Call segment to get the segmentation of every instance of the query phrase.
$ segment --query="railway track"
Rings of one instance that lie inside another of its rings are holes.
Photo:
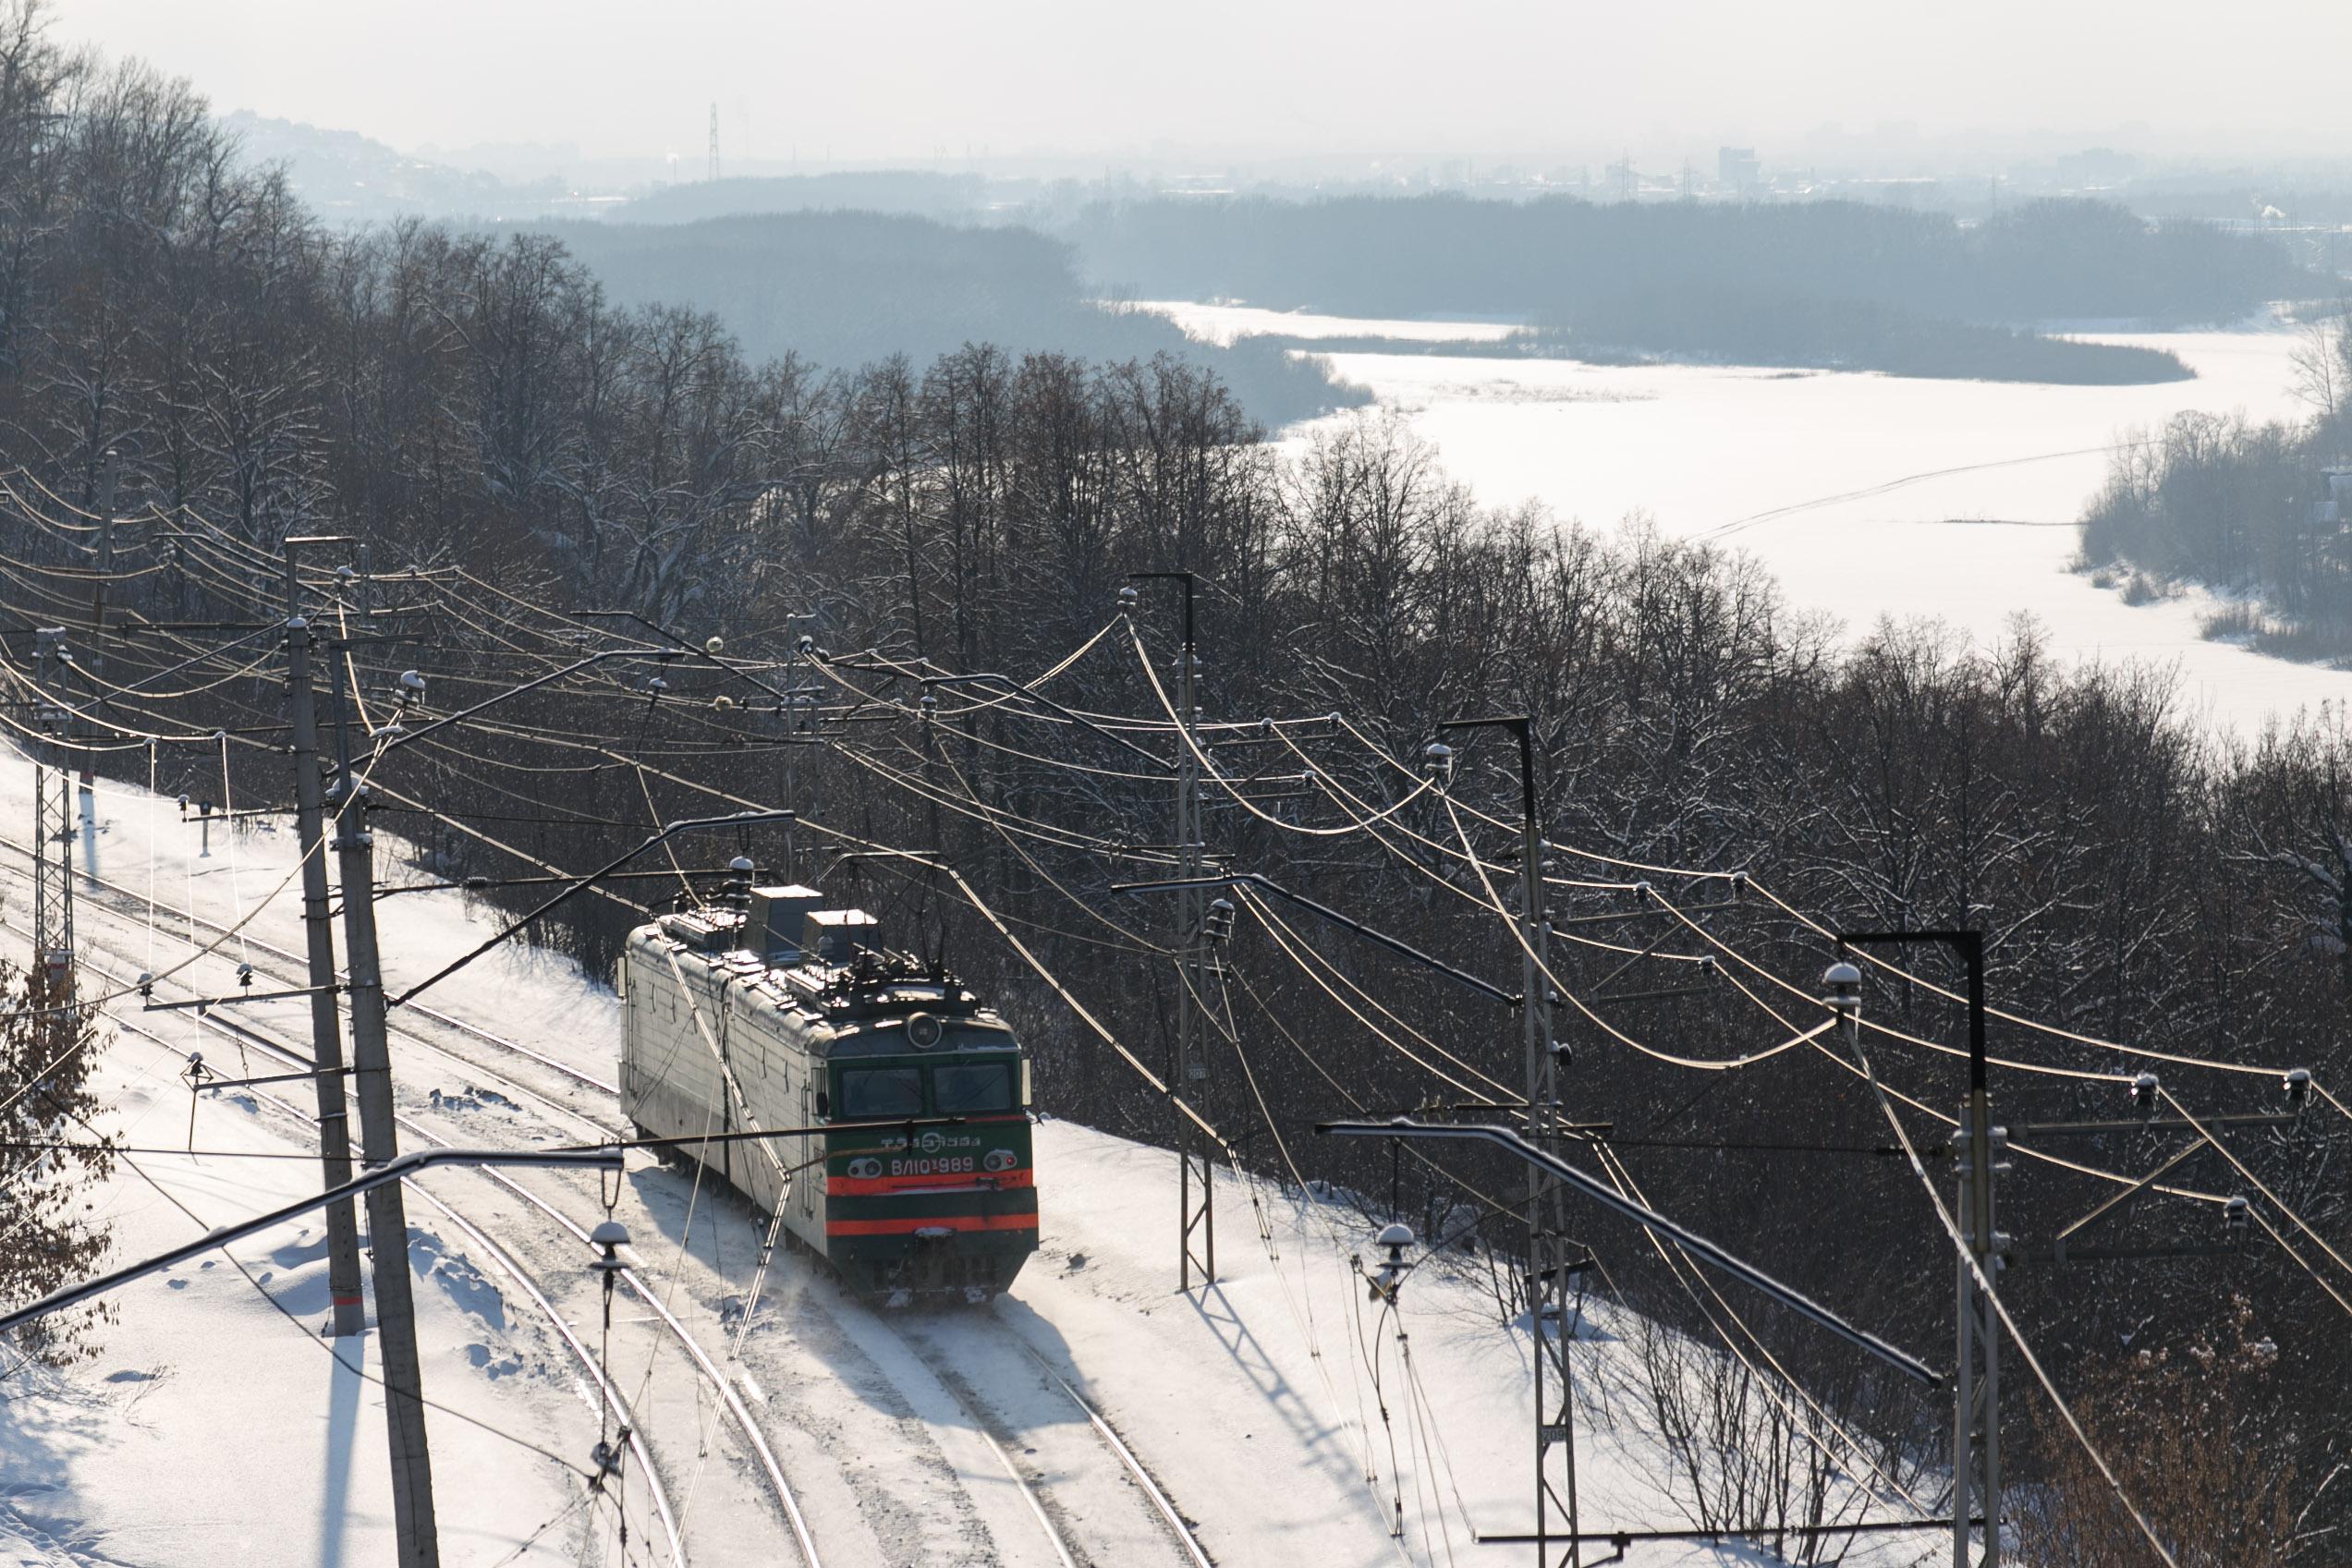
[[[632,1264],[615,1275],[689,1357],[745,1436],[808,1568],[821,1568],[821,1560],[797,1498],[759,1426],[711,1356]],[[403,1185],[452,1221],[545,1315],[631,1433],[631,1446],[650,1481],[658,1485],[658,1474],[633,1415],[584,1344],[512,1251],[443,1199],[411,1181]],[[476,1173],[554,1222],[579,1244],[583,1256],[591,1255],[590,1230],[505,1172],[484,1170]],[[240,1023],[208,1016],[207,1022],[249,1048],[297,1068],[311,1065],[310,1055],[271,1038],[266,1031]],[[406,1113],[395,1118],[405,1136],[434,1147],[450,1147],[450,1142]],[[315,1118],[289,1102],[250,1088],[244,1091],[311,1128]],[[116,1016],[116,1025],[185,1058],[186,1054],[146,1026]],[[674,1562],[686,1561],[665,1494],[656,1507],[671,1535]],[[596,1141],[610,1136],[607,1131],[588,1119],[551,1104],[546,1109],[586,1128]],[[126,979],[90,962],[86,945],[79,962],[119,987]],[[0,924],[23,931],[14,921],[0,918]]]
[[[987,1319],[1030,1365],[1032,1376],[1078,1413],[1095,1446],[1113,1460],[1158,1523],[1150,1538],[1138,1538],[1132,1529],[1103,1530],[1100,1515],[1059,1501],[1055,1483],[1042,1480],[1014,1455],[1039,1452],[1038,1434],[1058,1425],[1051,1418],[1005,1409],[1005,1401],[978,1392],[928,1342],[847,1298],[839,1307],[896,1343],[935,1380],[961,1419],[930,1416],[925,1423],[969,1494],[985,1493],[992,1467],[1015,1488],[1024,1513],[1049,1551],[1051,1568],[1102,1568],[1139,1561],[1135,1553],[1168,1554],[1187,1568],[1213,1568],[1211,1561],[1187,1520],[1118,1433],[1062,1374],[1008,1328]],[[443,1012],[412,1003],[392,1017],[394,1033],[499,1091],[585,1131],[589,1142],[611,1137],[608,1127],[409,1027],[418,1018],[551,1072],[576,1087],[617,1099],[617,1086],[575,1065]],[[815,1568],[820,1561],[812,1534],[774,1451],[721,1367],[634,1266],[619,1270],[620,1281],[686,1355],[750,1449],[805,1562]],[[191,931],[227,932],[231,927],[128,885],[77,870],[76,877],[112,896],[95,902],[116,919],[136,919],[150,910]],[[511,1251],[438,1197],[409,1185],[472,1239],[555,1323],[577,1356],[585,1353]],[[308,1066],[307,1054],[214,1009],[207,1025],[281,1061]],[[478,1173],[551,1220],[586,1247],[588,1230],[505,1172]],[[307,980],[306,956],[250,935],[240,932],[242,949],[265,955],[290,969],[274,976],[257,962],[256,972],[292,987]],[[404,1113],[397,1121],[405,1135],[442,1147],[449,1142]],[[632,1445],[650,1478],[655,1474],[631,1419]],[[0,845],[29,856],[30,846],[0,833]],[[117,1019],[126,1027],[173,1049],[149,1029]],[[591,1379],[609,1400],[619,1397],[599,1372]],[[275,1100],[280,1109],[308,1123],[300,1110]],[[896,1378],[916,1406],[927,1402]],[[992,1534],[1002,1537],[1005,1521],[1002,1511]],[[979,1445],[956,1437],[959,1425]],[[676,1524],[663,1507],[665,1527]]]
[[[1086,1437],[1075,1440],[1093,1443],[1113,1455],[1148,1507],[1157,1529],[1149,1538],[1099,1517],[1088,1522],[1094,1544],[1079,1550],[1076,1564],[1125,1565],[1141,1561],[1154,1544],[1170,1549],[1184,1568],[1214,1568],[1193,1528],[1110,1422],[1054,1366],[1007,1325],[992,1317],[984,1319],[935,1319],[926,1327],[894,1328],[969,1413],[1006,1470],[1028,1482],[1009,1450],[1043,1455],[1045,1465],[1066,1462],[1072,1440],[1066,1425],[1042,1411],[1023,1412],[1004,1391],[1021,1387],[1001,1364],[985,1392],[970,1381],[969,1372],[993,1355],[1000,1361],[1018,1361],[1052,1403],[1074,1407],[1085,1419]],[[1037,1501],[1039,1518],[1054,1536],[1065,1563],[1072,1563],[1063,1510]]]
[[[426,1005],[411,1002],[402,1008],[400,1015],[418,1017],[459,1035],[526,1059],[583,1088],[617,1098],[618,1085],[557,1058]],[[78,869],[74,874],[80,884],[101,888],[118,901],[110,906],[117,914],[135,914],[119,901],[128,901],[170,915],[176,922],[225,935],[232,927],[117,881]],[[290,968],[274,974],[257,963],[254,970],[289,987],[308,984],[308,956],[257,938],[249,930],[238,933],[241,949],[260,952]],[[0,846],[30,859],[32,846],[6,834],[0,834]]]
[[[446,1201],[414,1181],[402,1183],[408,1192],[434,1209],[530,1301],[579,1366],[624,1432],[668,1542],[672,1563],[683,1565],[688,1561],[665,1487],[626,1399],[606,1376],[601,1364],[526,1268],[512,1253]],[[312,1118],[297,1106],[264,1090],[249,1088],[247,1094],[307,1129],[314,1125]],[[182,1054],[167,1040],[145,1026],[117,1017],[114,1021],[118,1028],[148,1039],[175,1055]]]

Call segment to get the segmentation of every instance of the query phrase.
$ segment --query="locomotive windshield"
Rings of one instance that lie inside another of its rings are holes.
[[[911,1066],[898,1067],[850,1068],[841,1071],[841,1114],[851,1120],[920,1114],[923,1109],[921,1069]]]
[[[941,1065],[932,1070],[932,1087],[937,1113],[952,1115],[1011,1111],[1015,1102],[1010,1064],[1003,1063]]]
[[[835,1114],[847,1119],[859,1120],[920,1115],[926,1111],[925,1076],[929,1076],[929,1112],[940,1115],[973,1115],[1008,1112],[1018,1109],[1020,1100],[1014,1082],[1014,1064],[1004,1062],[941,1064],[929,1069],[913,1065],[844,1067],[839,1070],[840,1092]]]

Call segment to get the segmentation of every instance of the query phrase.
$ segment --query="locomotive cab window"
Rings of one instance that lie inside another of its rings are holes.
[[[936,1066],[932,1071],[932,1088],[936,1112],[944,1116],[1004,1112],[1014,1110],[1014,1089],[1009,1063],[983,1063]]]
[[[920,1068],[908,1067],[847,1068],[840,1072],[839,1114],[850,1120],[920,1114],[923,1109]]]

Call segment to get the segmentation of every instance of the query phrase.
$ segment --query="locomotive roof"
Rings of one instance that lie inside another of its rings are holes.
[[[666,948],[682,966],[696,967],[748,1003],[769,1004],[797,1027],[812,1053],[828,1056],[909,1053],[947,1055],[961,1051],[1018,1049],[1008,1025],[943,966],[925,964],[909,954],[860,948],[848,963],[831,964],[805,952],[795,962],[776,963],[744,948],[719,945],[743,926],[741,913],[719,909],[667,918],[632,931],[630,942]],[[947,1036],[932,1048],[917,1048],[906,1038],[905,1022],[916,1014],[927,1014],[952,1027]]]

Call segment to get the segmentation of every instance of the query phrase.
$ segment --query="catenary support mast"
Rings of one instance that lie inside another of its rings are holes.
[[[1539,1568],[1549,1561],[1547,1545],[1566,1541],[1563,1562],[1574,1568],[1580,1561],[1570,1344],[1576,1330],[1568,1294],[1573,1270],[1566,1227],[1566,1196],[1556,1179],[1530,1164],[1526,1189],[1527,1255],[1524,1294],[1530,1315],[1536,1423],[1535,1534]],[[1527,1141],[1556,1158],[1562,1138],[1559,1068],[1561,1055],[1554,1035],[1548,920],[1544,908],[1540,795],[1536,779],[1530,719],[1519,714],[1443,723],[1441,732],[1495,727],[1510,731],[1517,744],[1522,805],[1519,908],[1523,982],[1521,996]],[[1564,1521],[1564,1532],[1551,1531],[1554,1514]]]
[[[1174,852],[1176,865],[1176,952],[1178,968],[1176,1050],[1171,1082],[1207,1114],[1210,1071],[1205,1050],[1207,1025],[1203,1013],[1208,978],[1207,889],[1201,884],[1204,848],[1200,803],[1198,662],[1194,574],[1177,571],[1131,573],[1131,579],[1177,581],[1183,589],[1183,630],[1177,672],[1176,720],[1180,730],[1176,759]],[[1174,1115],[1174,1136],[1179,1159],[1179,1290],[1189,1291],[1197,1281],[1203,1288],[1215,1282],[1213,1143],[1180,1110]]]
[[[380,1331],[398,1568],[437,1568],[439,1559],[433,1492],[417,1345],[404,1198],[399,1182],[372,1187],[367,1194],[372,1274]],[[335,661],[339,764],[334,795],[337,811],[335,848],[343,903],[352,1038],[352,1075],[360,1104],[363,1156],[371,1166],[387,1162],[397,1156],[396,1113],[388,1052],[388,1033],[375,918],[372,834],[366,824],[365,787],[352,773],[340,664]]]
[[[296,552],[302,540],[286,541],[286,606],[288,713],[291,734],[312,1043],[323,1182],[331,1189],[352,1180],[348,1108],[350,1086],[346,1081],[323,835],[323,808],[311,656],[316,640],[299,609]],[[328,1279],[333,1332],[340,1338],[364,1332],[355,1203],[347,1197],[326,1207]]]
[[[1954,1375],[1952,1568],[1998,1568],[2003,1560],[2001,1526],[2002,1473],[1998,1416],[2000,1321],[1978,1278],[1992,1279],[2005,1261],[2005,1246],[1995,1229],[1993,1185],[2004,1139],[1996,1136],[1987,1083],[1986,995],[1982,934],[1975,930],[1838,933],[1839,950],[1857,945],[1942,944],[1956,952],[1967,966],[1970,1083],[1959,1116],[1958,1221],[1970,1258],[1956,1259],[1956,1356]],[[1972,1517],[1982,1520],[1981,1557],[1971,1562]]]

